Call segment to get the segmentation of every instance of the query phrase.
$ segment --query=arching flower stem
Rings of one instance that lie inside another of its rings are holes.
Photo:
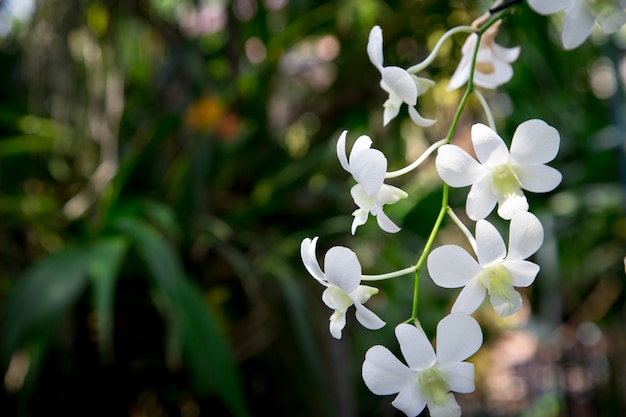
[[[361,277],[362,281],[376,281],[388,279],[397,277],[409,274],[414,272],[416,268],[415,264],[414,266],[409,267],[393,272],[377,275],[362,275]]]
[[[449,216],[459,228],[466,237],[471,246],[475,254],[477,250],[476,247],[476,241],[473,235],[469,230],[462,222],[454,212],[451,207],[447,206],[447,213]]]
[[[398,177],[407,173],[415,169],[425,161],[428,157],[433,152],[441,146],[449,142],[447,139],[443,139],[431,145],[419,158],[409,165],[399,170],[388,172],[385,175],[385,179],[394,178]]]
[[[489,127],[493,130],[496,131],[495,121],[492,112],[488,103],[484,96],[478,91],[480,90],[474,90],[473,93],[476,97],[482,106],[486,116]]]
[[[427,58],[423,61],[407,69],[408,73],[415,74],[421,71],[429,66],[435,59],[446,40],[452,36],[459,33],[473,33],[477,32],[477,29],[470,26],[457,26],[447,31],[439,40]]]

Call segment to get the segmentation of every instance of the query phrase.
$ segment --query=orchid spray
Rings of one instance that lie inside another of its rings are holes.
[[[417,110],[419,97],[428,94],[435,82],[418,75],[432,64],[445,43],[454,36],[466,35],[461,59],[448,85],[448,90],[466,87],[449,125],[446,137],[434,143],[416,160],[404,168],[388,172],[387,157],[372,146],[375,140],[367,136],[357,137],[348,156],[346,145],[349,132],[343,131],[337,140],[337,154],[340,164],[357,181],[350,191],[357,208],[353,213],[352,235],[373,216],[383,232],[402,233],[398,220],[389,218],[382,208],[410,197],[406,192],[385,182],[412,172],[431,156],[436,158],[436,169],[442,181],[441,205],[429,235],[414,264],[400,270],[380,275],[363,275],[356,253],[345,247],[333,247],[326,254],[323,272],[316,258],[315,249],[318,237],[303,239],[301,257],[309,273],[326,288],[321,299],[333,312],[330,318],[330,331],[333,337],[341,338],[348,308],[355,305],[357,320],[367,329],[378,330],[387,324],[363,304],[379,291],[375,287],[361,283],[406,276],[413,277],[413,302],[407,319],[394,327],[404,360],[400,361],[385,346],[377,345],[367,351],[362,368],[362,377],[366,386],[376,395],[397,395],[391,404],[409,416],[416,416],[427,407],[431,416],[460,416],[462,411],[453,393],[471,393],[474,389],[474,366],[466,360],[480,349],[483,339],[480,323],[472,316],[489,299],[492,308],[499,316],[508,316],[520,311],[524,300],[515,288],[530,286],[539,274],[540,266],[529,259],[543,245],[544,231],[540,220],[534,215],[524,192],[543,193],[554,190],[562,180],[561,173],[548,165],[557,155],[561,139],[558,130],[540,119],[529,120],[518,125],[509,148],[498,132],[490,107],[478,88],[495,89],[512,79],[516,60],[522,51],[520,46],[503,46],[495,42],[498,31],[517,7],[527,7],[519,0],[499,1],[470,25],[455,27],[445,32],[424,60],[408,68],[383,65],[383,27],[373,26],[366,49],[371,62],[381,75],[380,86],[389,96],[383,105],[383,126],[391,123],[406,104],[412,122],[424,129],[443,121],[423,118]],[[418,306],[420,284],[425,266],[434,283],[444,288],[461,288],[449,314],[437,325],[436,353],[421,325]],[[450,142],[459,128],[459,122],[468,101],[473,95],[482,104],[487,124],[475,123],[470,132],[475,157]],[[446,216],[461,229],[474,253],[455,245],[433,247]],[[449,205],[450,187],[470,187],[465,206],[467,217],[475,222],[475,236]],[[543,14],[565,11],[571,16],[585,2],[574,0],[555,1],[552,8],[531,0],[529,6]],[[508,247],[497,228],[488,219],[497,205],[497,216],[509,224]],[[621,24],[622,4],[614,1],[618,13],[613,21],[603,10],[591,9],[591,13],[600,21]],[[566,47],[579,43],[565,33]]]

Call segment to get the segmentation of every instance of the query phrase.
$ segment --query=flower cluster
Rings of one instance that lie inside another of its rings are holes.
[[[418,159],[403,169],[388,172],[388,161],[382,151],[372,148],[373,140],[365,134],[356,138],[348,155],[347,147],[348,131],[344,130],[336,142],[338,162],[357,181],[350,191],[357,208],[352,214],[351,234],[355,235],[359,226],[365,224],[371,214],[384,232],[399,233],[401,227],[385,213],[384,207],[409,197],[405,191],[384,181],[410,173],[436,151],[435,165],[442,182],[442,203],[439,215],[416,264],[401,270],[381,275],[364,275],[356,253],[343,246],[332,247],[326,252],[323,271],[316,257],[317,237],[303,239],[301,246],[301,258],[308,272],[326,288],[322,294],[323,303],[332,310],[329,329],[332,336],[339,339],[346,324],[346,312],[354,304],[358,323],[372,331],[384,327],[385,322],[364,305],[379,289],[362,283],[413,274],[415,288],[419,285],[422,267],[426,267],[433,282],[442,288],[461,288],[449,314],[437,324],[436,353],[418,319],[417,298],[413,299],[412,317],[394,328],[405,363],[397,359],[386,347],[378,345],[367,350],[362,368],[363,382],[375,395],[397,395],[391,404],[409,416],[416,416],[427,406],[431,416],[461,416],[461,410],[452,392],[467,393],[474,391],[474,366],[466,360],[480,348],[483,339],[480,324],[471,316],[488,299],[495,313],[503,317],[515,314],[523,306],[523,298],[516,288],[531,286],[541,268],[529,259],[541,248],[545,233],[540,221],[531,211],[525,192],[546,193],[555,189],[562,180],[561,172],[547,165],[557,156],[560,144],[560,132],[542,120],[534,119],[521,123],[514,132],[509,147],[497,131],[488,104],[476,88],[494,89],[509,81],[513,75],[513,65],[521,51],[520,47],[506,48],[494,42],[509,7],[522,2],[508,2],[505,7],[491,12],[485,20],[478,20],[471,26],[460,26],[445,33],[425,60],[407,69],[383,65],[383,34],[379,25],[371,29],[367,46],[368,57],[381,75],[381,88],[389,95],[383,106],[383,126],[397,117],[403,104],[407,104],[410,120],[424,128],[436,122],[421,116],[416,109],[419,99],[435,82],[417,75],[431,64],[444,43],[455,34],[469,33],[461,50],[462,57],[449,82],[448,90],[466,85],[466,93],[460,103],[446,138],[434,144]],[[620,25],[624,0],[602,2],[604,9],[595,8],[596,2],[577,0],[529,1],[531,7],[545,14],[565,10],[568,16],[581,16],[581,7],[605,29]],[[483,104],[490,126],[476,122],[470,129],[473,155],[451,142],[468,97],[473,92]],[[455,244],[432,247],[446,213],[467,237],[474,254]],[[465,206],[466,216],[475,223],[475,234],[471,233],[448,205],[449,187],[470,187]],[[496,206],[500,224],[508,221],[508,247],[495,224],[487,220]],[[571,40],[567,20],[564,35],[565,47],[580,43],[580,35]]]

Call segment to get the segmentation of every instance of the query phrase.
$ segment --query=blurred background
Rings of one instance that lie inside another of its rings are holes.
[[[298,251],[302,238],[320,236],[319,258],[333,245],[346,245],[356,251],[367,275],[388,272],[415,264],[439,210],[442,187],[431,160],[416,172],[391,182],[407,191],[411,197],[385,210],[404,230],[393,236],[380,231],[372,219],[351,237],[352,181],[336,160],[335,144],[341,130],[349,129],[349,142],[368,133],[395,170],[414,160],[428,145],[444,137],[463,92],[445,89],[459,59],[464,34],[448,40],[434,64],[420,75],[437,81],[437,86],[419,99],[418,109],[424,117],[439,119],[437,125],[424,130],[411,123],[405,110],[383,129],[381,77],[365,53],[369,29],[379,23],[385,36],[385,64],[407,67],[421,61],[448,28],[468,24],[492,4],[482,1],[350,0],[319,2],[308,0],[5,0],[0,2],[0,366],[0,416],[39,416],[57,412],[67,416],[250,416],[271,413],[277,416],[399,416],[388,397],[373,396],[363,384],[359,372],[367,348],[380,343],[399,353],[393,327],[411,316],[412,276],[380,283],[381,292],[367,304],[389,324],[379,331],[365,331],[350,312],[342,340],[334,340],[327,331],[330,312],[321,301],[322,288],[303,268]],[[497,91],[483,91],[494,111],[499,133],[508,142],[518,123],[538,117],[561,131],[561,150],[553,165],[563,172],[563,184],[550,194],[527,196],[546,230],[545,244],[533,259],[542,269],[534,285],[524,291],[525,309],[504,320],[485,307],[476,313],[485,334],[484,346],[473,358],[477,373],[476,393],[456,396],[466,416],[614,416],[626,414],[626,319],[623,259],[625,255],[626,29],[609,38],[598,34],[573,52],[560,47],[559,18],[540,17],[522,3],[505,22],[496,41],[505,47],[522,46],[513,80]],[[436,289],[426,273],[421,282],[419,316],[426,331],[434,338],[436,323],[448,312],[458,290]],[[471,124],[486,121],[478,101],[471,98],[453,141],[467,149]],[[447,219],[436,242],[467,245],[456,227]],[[451,204],[472,231],[463,209],[467,189],[452,189]]]

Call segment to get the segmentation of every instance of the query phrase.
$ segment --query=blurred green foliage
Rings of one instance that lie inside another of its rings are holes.
[[[383,235],[371,221],[350,237],[350,180],[336,160],[334,145],[340,131],[347,128],[352,138],[369,133],[395,170],[446,133],[461,93],[444,89],[458,61],[463,36],[450,41],[425,75],[439,84],[419,101],[420,113],[440,122],[426,131],[412,126],[405,115],[382,128],[383,91],[365,50],[370,27],[379,23],[385,35],[385,63],[407,67],[423,59],[442,33],[455,25],[468,24],[491,5],[484,1],[418,1],[154,0],[41,0],[19,20],[0,19],[0,159],[0,301],[3,305],[0,364],[4,382],[0,400],[1,415],[101,415],[162,416],[249,415],[372,416],[396,415],[388,397],[375,397],[361,383],[360,368],[365,351],[375,343],[397,348],[392,326],[410,316],[412,285],[410,278],[381,283],[381,293],[369,304],[389,325],[376,333],[361,329],[350,316],[342,341],[333,340],[326,329],[329,312],[320,300],[321,289],[300,264],[299,245],[304,237],[320,236],[320,256],[335,243],[354,248],[368,274],[388,272],[415,263],[439,209],[441,184],[430,163],[401,185],[412,197],[390,208],[389,214],[404,227],[399,235]],[[562,51],[555,22],[520,5],[502,26],[499,43],[523,48],[511,83],[488,95],[502,136],[508,140],[519,122],[540,117],[561,132],[562,147],[554,166],[563,172],[563,184],[552,194],[530,196],[530,204],[546,226],[546,243],[536,258],[543,270],[527,295],[533,316],[501,322],[485,313],[485,353],[477,357],[477,393],[460,398],[466,415],[596,416],[626,413],[623,355],[626,345],[623,260],[626,250],[624,139],[626,135],[624,95],[626,31],[611,38],[595,37],[575,51]],[[520,327],[534,334],[535,352],[516,364],[509,397],[499,397],[490,366],[503,360],[499,346]],[[429,334],[447,311],[456,293],[435,288],[426,276],[421,288],[420,317]],[[467,144],[470,124],[484,121],[479,102],[470,101],[454,141]],[[442,229],[438,244],[462,240],[452,224]],[[452,190],[451,203],[462,212],[466,190]],[[29,1],[0,1],[2,16]],[[583,329],[598,329],[601,340],[591,344]]]

